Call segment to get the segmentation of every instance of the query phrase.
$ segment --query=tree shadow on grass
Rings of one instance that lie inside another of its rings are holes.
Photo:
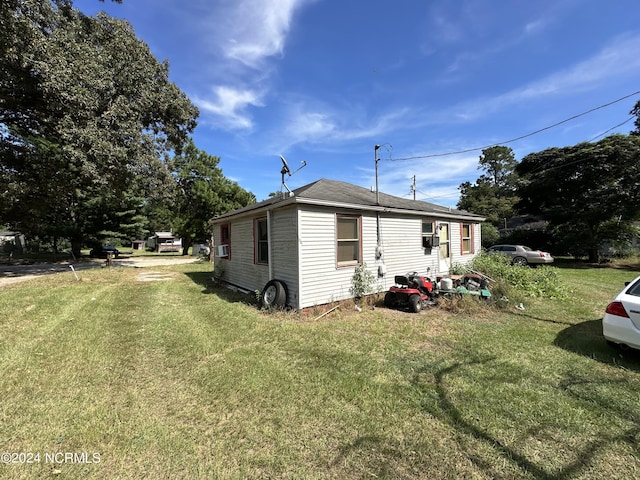
[[[594,319],[571,325],[559,332],[554,341],[555,345],[565,350],[585,356],[605,364],[625,368],[636,372],[640,372],[640,351],[630,349],[624,350],[619,348],[615,348],[609,345],[604,338],[602,332],[602,319]]]
[[[629,387],[624,379],[610,379],[605,376],[583,375],[572,372],[563,374],[563,378],[555,387],[565,395],[574,399],[580,404],[589,405],[596,404],[598,409],[621,423],[628,425],[619,432],[610,433],[605,425],[596,441],[585,441],[581,447],[572,447],[570,458],[562,464],[546,465],[540,462],[540,457],[534,452],[530,454],[518,445],[537,439],[538,443],[546,443],[555,437],[548,433],[557,428],[556,422],[539,424],[528,430],[523,423],[521,431],[516,433],[516,440],[508,441],[493,433],[490,428],[484,428],[481,419],[474,420],[457,400],[452,385],[457,377],[470,376],[469,368],[490,371],[503,364],[499,359],[487,357],[468,361],[424,363],[418,369],[415,361],[409,361],[414,364],[410,382],[422,395],[421,407],[423,412],[449,425],[459,437],[458,444],[472,463],[491,478],[505,478],[504,468],[497,462],[486,457],[473,445],[479,442],[499,455],[504,461],[517,467],[525,478],[557,480],[579,477],[594,467],[592,462],[613,445],[624,444],[637,451],[637,441],[640,431],[640,416],[635,412],[635,402],[616,401],[616,392],[609,392],[606,387],[626,391]],[[501,415],[508,414],[510,410],[508,403],[495,410]],[[500,388],[503,381],[496,378],[495,388]],[[515,412],[521,407],[514,405]]]

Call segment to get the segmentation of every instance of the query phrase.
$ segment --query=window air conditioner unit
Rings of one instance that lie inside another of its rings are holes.
[[[217,257],[228,257],[229,255],[229,245],[219,245],[217,248]]]

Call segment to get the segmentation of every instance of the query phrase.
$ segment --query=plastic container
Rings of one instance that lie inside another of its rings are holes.
[[[453,280],[450,278],[442,278],[440,282],[440,289],[443,290],[449,290],[453,289]]]

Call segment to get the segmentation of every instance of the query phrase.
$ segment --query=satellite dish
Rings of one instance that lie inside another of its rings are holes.
[[[301,169],[306,166],[306,161],[303,160],[299,168],[292,172],[285,158],[281,154],[279,156],[283,165],[281,170],[282,180],[282,184],[281,191],[282,193],[282,188],[286,189],[289,195],[289,196],[293,196],[293,192],[289,189],[285,182],[285,175],[291,176]]]
[[[280,154],[280,158],[282,162],[283,166],[281,173],[282,175],[287,174],[290,176],[292,175],[291,171],[285,158],[281,155]]]

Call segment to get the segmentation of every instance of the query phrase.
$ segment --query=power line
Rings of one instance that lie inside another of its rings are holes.
[[[590,142],[592,142],[597,139],[605,135],[615,129],[629,122],[635,118],[634,116],[630,116],[628,119],[619,124],[614,126],[591,139]]]
[[[578,118],[607,107],[636,95],[640,94],[640,90],[607,103],[591,109],[561,121],[521,136],[508,140],[485,146],[456,151],[441,153],[399,158],[390,158],[390,161],[401,161],[439,157],[472,152],[486,149],[495,146],[503,145],[521,140],[551,129]],[[607,131],[609,131],[616,128],[628,122],[623,122],[623,123]]]

